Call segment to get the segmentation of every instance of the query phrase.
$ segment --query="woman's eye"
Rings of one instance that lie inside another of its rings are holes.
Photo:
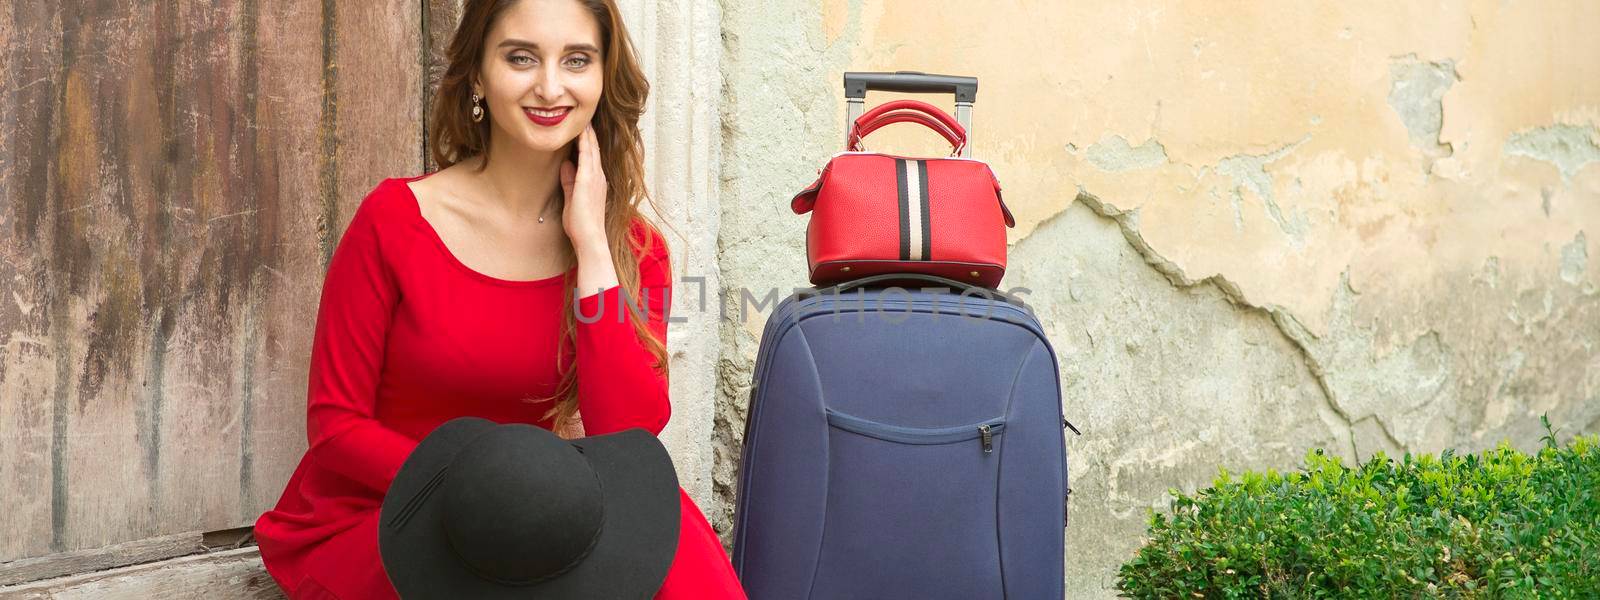
[[[533,58],[528,56],[518,54],[520,55],[513,55],[508,58],[508,61],[515,65],[525,65],[532,64]]]
[[[588,57],[576,56],[568,59],[567,63],[575,68],[586,66],[590,63]]]

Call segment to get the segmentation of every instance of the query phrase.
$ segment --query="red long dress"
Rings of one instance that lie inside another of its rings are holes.
[[[418,178],[385,180],[364,199],[336,248],[324,280],[309,367],[307,414],[308,450],[291,477],[276,507],[260,516],[254,528],[265,567],[290,598],[384,599],[397,597],[381,565],[376,524],[384,492],[416,443],[436,426],[458,416],[477,416],[504,423],[526,423],[551,428],[542,416],[552,404],[523,399],[551,397],[560,380],[556,353],[577,354],[579,407],[586,435],[599,435],[639,426],[659,435],[671,414],[666,378],[653,369],[654,358],[642,345],[620,304],[620,287],[584,297],[577,304],[582,316],[604,315],[592,324],[578,320],[574,344],[561,344],[563,293],[572,293],[561,276],[529,281],[503,280],[472,270],[455,257],[423,216],[408,183]],[[681,534],[673,564],[656,598],[745,598],[725,552],[700,510],[680,488]],[[641,221],[632,228],[635,241],[651,240],[639,264],[650,333],[665,341],[667,292],[671,285],[667,249],[658,232]]]

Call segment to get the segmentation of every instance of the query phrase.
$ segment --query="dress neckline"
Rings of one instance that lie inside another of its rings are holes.
[[[561,283],[567,275],[575,270],[575,266],[563,272],[552,276],[530,280],[516,280],[500,278],[483,273],[467,265],[452,252],[434,227],[422,214],[419,200],[409,183],[433,176],[433,172],[399,180],[399,184],[404,190],[406,196],[410,199],[409,206],[416,218],[418,226],[423,229],[447,260],[469,276],[491,284],[510,287],[542,287]]]

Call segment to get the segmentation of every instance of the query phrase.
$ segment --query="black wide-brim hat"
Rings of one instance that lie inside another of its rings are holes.
[[[413,450],[396,476],[382,504],[379,527],[380,552],[387,575],[401,597],[407,600],[442,598],[650,598],[659,590],[676,553],[680,519],[678,480],[669,455],[656,437],[641,428],[568,441],[538,426],[502,424],[467,416],[440,425]]]

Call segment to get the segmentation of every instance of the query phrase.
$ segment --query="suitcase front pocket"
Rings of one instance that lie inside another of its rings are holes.
[[[994,419],[952,427],[918,428],[880,423],[825,408],[829,425],[827,503],[819,563],[810,598],[985,598],[1001,596],[998,538],[998,479],[1005,419]]]
[[[878,423],[826,408],[827,419],[830,426],[885,441],[916,445],[938,445],[955,443],[979,439],[984,452],[992,452],[994,437],[1004,431],[1004,419],[993,419],[985,422],[968,425],[943,428],[914,428]]]

